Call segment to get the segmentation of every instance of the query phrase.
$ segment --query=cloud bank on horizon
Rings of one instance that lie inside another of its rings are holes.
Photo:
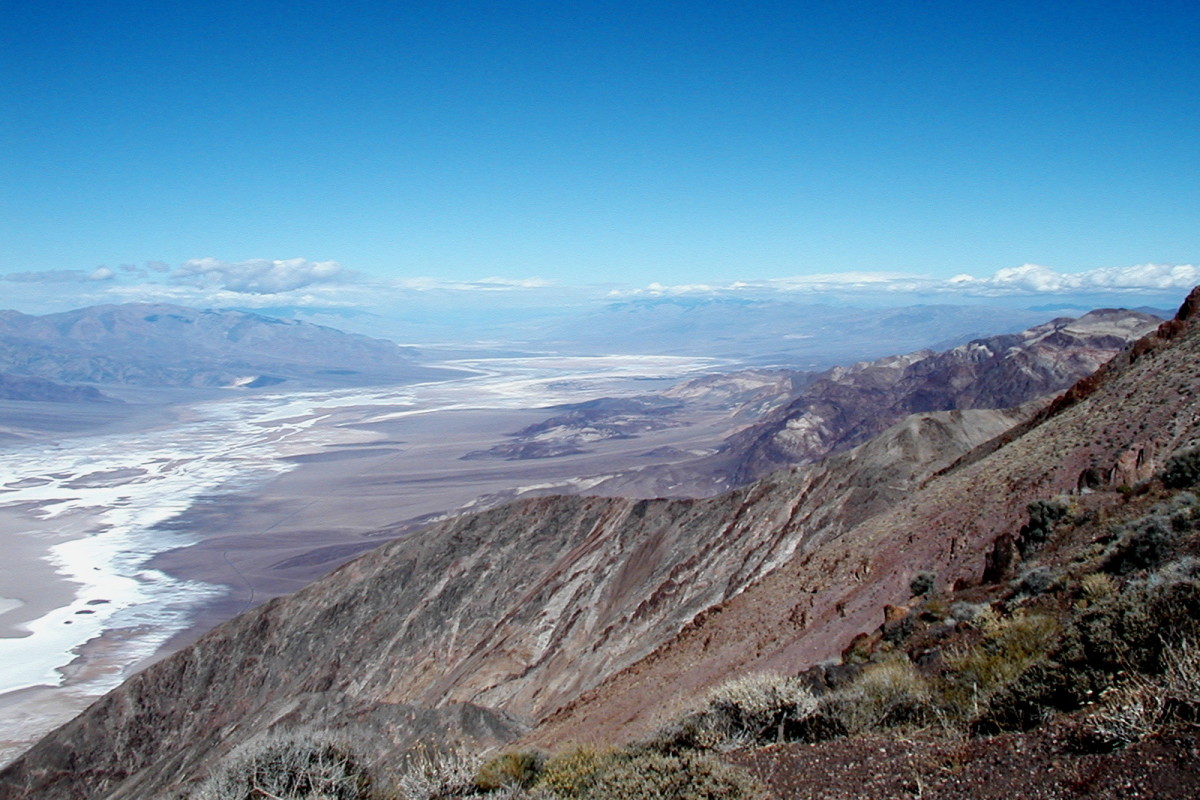
[[[570,286],[537,277],[511,278],[496,276],[468,280],[422,276],[403,278],[376,278],[346,269],[334,260],[315,261],[303,258],[226,261],[207,257],[187,260],[174,268],[160,261],[136,265],[100,266],[91,271],[72,269],[1,274],[0,280],[10,284],[9,299],[35,310],[96,303],[149,301],[209,306],[385,307],[405,300],[418,303],[473,296],[480,302],[506,303],[521,295],[527,302],[541,300],[549,304],[568,296],[576,300],[607,301],[618,299],[689,297],[724,297],[794,299],[837,297],[851,302],[856,298],[892,298],[897,304],[937,298],[940,302],[1083,296],[1174,298],[1200,283],[1200,267],[1189,264],[1143,264],[1068,272],[1032,263],[998,270],[988,277],[961,273],[948,278],[883,271],[856,271],[686,284],[650,283],[642,287],[616,287],[598,284]]]
[[[1021,266],[1001,269],[989,277],[977,277],[964,273],[945,278],[882,272],[845,272],[756,280],[739,280],[726,283],[667,285],[652,283],[642,288],[610,290],[609,297],[649,297],[723,295],[906,295],[935,295],[971,298],[1032,297],[1043,295],[1057,296],[1083,294],[1155,295],[1188,290],[1200,282],[1200,267],[1192,265],[1143,264],[1126,267],[1107,267],[1068,273],[1037,264],[1026,264]]]

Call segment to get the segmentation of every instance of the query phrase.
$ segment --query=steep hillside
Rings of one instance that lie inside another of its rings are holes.
[[[538,729],[537,741],[556,741],[586,731],[589,738],[620,741],[648,733],[671,698],[663,698],[662,686],[670,686],[675,703],[697,695],[726,676],[759,669],[791,673],[839,655],[858,634],[876,629],[886,604],[902,605],[911,597],[910,582],[920,572],[934,573],[943,587],[979,584],[998,539],[1014,536],[1026,520],[1027,503],[1061,494],[1127,486],[1149,477],[1173,454],[1200,441],[1200,292],[1194,289],[1177,316],[1073,388],[1014,435],[1006,435],[908,497],[820,548],[795,558],[740,595],[711,610],[663,648],[590,692]]]
[[[288,598],[277,599],[222,626],[197,643],[131,679],[0,774],[0,796],[63,797],[145,797],[181,778],[196,774],[229,748],[275,725],[375,726],[370,720],[388,720],[393,754],[416,736],[433,737],[427,726],[416,730],[397,721],[407,708],[440,709],[467,702],[477,715],[509,720],[485,727],[511,736],[670,639],[708,607],[729,598],[799,552],[806,552],[890,504],[934,471],[1023,418],[1020,413],[982,411],[926,415],[909,421],[853,453],[715,499],[699,501],[638,501],[598,498],[542,498],[460,518],[384,546]]]

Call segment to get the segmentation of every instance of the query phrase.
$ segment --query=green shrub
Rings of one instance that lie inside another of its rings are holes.
[[[764,797],[762,790],[739,771],[708,756],[695,754],[683,755],[669,755],[651,752],[638,752],[610,759],[583,796],[589,800],[735,800]]]
[[[616,750],[580,746],[549,758],[545,761],[535,786],[549,791],[556,796],[565,800],[584,798],[595,782],[598,774],[618,754]]]
[[[932,572],[924,571],[919,573],[910,581],[909,591],[912,596],[922,596],[931,592],[934,588],[936,581],[936,574]]]
[[[529,787],[536,781],[542,769],[545,760],[543,755],[535,751],[515,751],[499,754],[483,764],[476,773],[473,784],[482,791],[492,791],[507,786]]]
[[[348,745],[336,738],[319,733],[285,735],[270,735],[251,741],[233,751],[191,795],[194,800],[258,800],[266,795],[290,800],[366,800],[370,795],[372,781],[368,773]]]
[[[1021,529],[1017,541],[1018,550],[1024,557],[1044,545],[1052,533],[1056,524],[1067,516],[1068,508],[1065,504],[1052,500],[1036,500],[1027,505],[1028,521]]]
[[[949,654],[947,661],[949,669],[940,693],[957,715],[969,718],[978,714],[993,695],[1014,681],[1033,665],[1047,658],[1058,636],[1059,624],[1052,617],[1018,612],[1008,617],[1000,618],[991,623],[980,641],[971,647]]]
[[[1145,673],[1156,673],[1162,671],[1161,653],[1182,640],[1200,636],[1200,579],[1192,572],[1193,559],[1182,559],[1167,564],[1144,579],[1130,582],[1124,589],[1101,599],[1075,614],[1056,657],[1060,661],[1112,674],[1131,669]]]
[[[1187,488],[1200,484],[1200,448],[1194,448],[1181,452],[1169,458],[1164,467],[1162,474],[1162,479],[1165,485],[1171,488]]]

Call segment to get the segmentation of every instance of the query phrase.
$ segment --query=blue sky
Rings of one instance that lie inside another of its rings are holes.
[[[540,297],[747,293],[925,298],[1106,294],[1175,299],[1200,275],[1200,52],[1200,5],[1190,2],[813,2],[809,3],[327,2],[67,2],[9,3],[0,35],[1,146],[0,305],[39,309],[87,301],[154,298],[201,304],[356,304],[437,292]]]

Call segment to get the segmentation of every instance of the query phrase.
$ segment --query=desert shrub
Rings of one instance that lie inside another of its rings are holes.
[[[934,589],[936,581],[936,574],[932,572],[924,571],[917,574],[910,583],[909,589],[912,596],[922,596],[927,594]]]
[[[663,752],[676,752],[688,749],[721,749],[795,738],[797,725],[815,710],[817,702],[812,692],[800,679],[769,673],[756,673],[729,680],[707,693],[703,707],[677,719],[660,729],[649,745]]]
[[[1028,522],[1021,528],[1017,543],[1019,552],[1024,556],[1038,549],[1045,544],[1048,540],[1056,524],[1067,516],[1068,508],[1065,504],[1052,500],[1036,500],[1027,505]]]
[[[656,800],[737,800],[763,797],[763,791],[741,772],[708,756],[697,754],[673,755],[644,751],[626,754],[608,760],[583,797],[589,800],[638,800],[652,797]]]
[[[540,773],[545,759],[541,753],[534,751],[512,751],[502,753],[483,763],[475,775],[474,784],[480,790],[489,792],[508,786],[529,787],[536,781]]]
[[[313,732],[308,734],[269,735],[251,741],[233,751],[196,790],[191,796],[195,800],[256,800],[266,795],[289,800],[364,800],[370,796],[371,782],[369,774],[347,744],[326,734]]]
[[[983,603],[971,603],[963,601],[956,601],[950,604],[949,611],[950,615],[953,619],[974,624],[984,615],[985,611],[991,612],[990,605]]]
[[[1173,530],[1170,516],[1157,507],[1152,512],[1124,525],[1119,539],[1104,566],[1106,571],[1116,574],[1126,574],[1158,565],[1168,558],[1178,534]]]
[[[1181,641],[1200,637],[1200,580],[1192,571],[1194,559],[1181,559],[1169,563],[1141,580],[1129,582],[1125,589],[1100,600],[1074,615],[1066,632],[1057,658],[1064,663],[1086,665],[1092,672],[1101,671],[1113,674],[1129,669],[1146,673],[1157,673],[1163,670],[1162,654]]]
[[[1180,452],[1168,459],[1162,472],[1162,479],[1165,485],[1171,488],[1186,488],[1194,486],[1200,483],[1200,448],[1193,448],[1188,450]]]
[[[615,749],[600,749],[581,746],[550,757],[544,763],[535,788],[543,789],[564,800],[572,800],[585,797],[596,781],[598,775],[617,754]]]
[[[940,689],[944,699],[958,715],[969,717],[977,715],[997,692],[1015,680],[1033,665],[1047,658],[1059,632],[1059,624],[1050,616],[1017,612],[1011,616],[998,619],[973,646],[948,654],[946,682]]]
[[[1116,590],[1116,584],[1110,575],[1103,573],[1091,573],[1080,579],[1079,593],[1082,600],[1089,604],[1097,602],[1112,595]]]
[[[1200,720],[1200,649],[1194,641],[1184,641],[1168,649],[1163,655],[1164,671],[1158,676],[1135,676],[1128,684],[1105,693],[1104,704],[1092,717],[1092,736],[1094,740],[1110,748],[1124,746],[1150,736],[1159,734],[1176,723],[1194,723]]]
[[[1040,595],[1050,590],[1054,585],[1057,579],[1055,573],[1047,567],[1039,566],[1023,572],[1015,582],[1015,588],[1021,594],[1032,596]]]
[[[1162,696],[1147,685],[1142,684],[1113,690],[1104,697],[1104,705],[1090,717],[1090,724],[1085,731],[1088,749],[1111,750],[1126,746],[1158,732],[1163,705]]]
[[[841,730],[849,734],[898,726],[927,724],[936,716],[928,683],[905,657],[898,657],[887,661],[867,666],[850,685],[822,697],[819,710],[821,721],[831,731]]]
[[[399,800],[438,800],[442,798],[471,796],[475,789],[475,777],[482,763],[481,755],[463,748],[438,749],[419,747],[404,755],[400,762],[395,781]]]

